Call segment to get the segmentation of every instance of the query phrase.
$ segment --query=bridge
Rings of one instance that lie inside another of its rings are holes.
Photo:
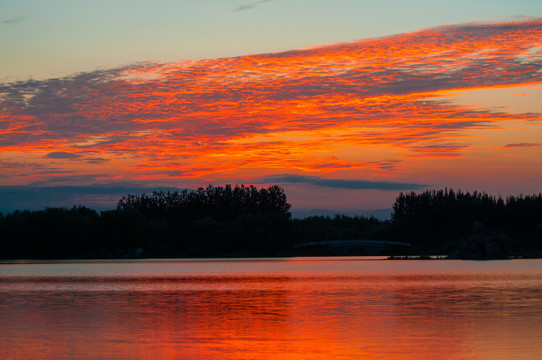
[[[307,251],[316,255],[336,255],[340,256],[351,255],[390,255],[392,248],[403,247],[409,247],[413,244],[403,242],[360,239],[353,240],[340,240],[298,243],[294,245],[294,249],[297,249]]]

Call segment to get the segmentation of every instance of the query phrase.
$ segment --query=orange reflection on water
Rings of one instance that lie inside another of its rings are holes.
[[[13,279],[0,278],[0,357],[12,359],[34,358],[61,359],[92,358],[131,359],[460,359],[539,359],[542,354],[539,344],[542,315],[542,273],[539,262],[495,262],[487,265],[474,262],[410,262],[312,260],[308,261],[267,261],[209,263],[193,261],[188,264],[195,272],[214,267],[230,275],[167,275],[124,277],[45,277]],[[248,269],[262,275],[242,275]]]

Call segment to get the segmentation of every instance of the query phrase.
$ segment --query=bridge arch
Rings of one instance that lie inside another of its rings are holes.
[[[340,256],[355,255],[361,256],[374,255],[392,255],[392,247],[408,247],[412,244],[402,242],[360,239],[356,239],[354,240],[340,240],[316,242],[305,242],[294,245],[294,249],[311,253],[315,255],[327,255],[331,256],[336,255]]]

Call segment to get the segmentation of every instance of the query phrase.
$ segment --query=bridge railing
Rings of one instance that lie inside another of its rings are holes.
[[[307,242],[296,244],[295,243],[294,248],[303,247],[329,245],[335,246],[340,245],[362,245],[385,246],[405,246],[409,247],[413,245],[405,242],[391,241],[374,240],[362,239],[357,239],[353,240],[341,240],[321,241]]]

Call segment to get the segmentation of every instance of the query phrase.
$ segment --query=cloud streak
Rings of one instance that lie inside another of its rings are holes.
[[[501,147],[497,147],[494,149],[517,149],[536,148],[541,148],[542,146],[542,144],[536,143],[513,143],[511,144],[507,144]]]
[[[355,180],[349,179],[329,179],[316,176],[309,176],[289,174],[285,174],[283,175],[275,175],[264,178],[263,182],[286,184],[297,184],[301,183],[325,187],[338,189],[361,190],[365,189],[380,190],[392,190],[396,191],[405,190],[414,190],[428,187],[428,185],[411,183],[404,183],[384,181]]]
[[[0,21],[0,25],[11,25],[23,22],[29,18],[28,16],[19,16],[21,17],[12,18]]]
[[[54,159],[75,159],[80,157],[80,155],[68,152],[52,152],[48,154],[47,153],[46,157]]]
[[[260,1],[259,1],[243,5],[242,5],[238,7],[233,10],[235,12],[245,10],[251,10],[255,8],[257,6],[261,4],[273,1],[276,1],[274,0],[262,0]]]

